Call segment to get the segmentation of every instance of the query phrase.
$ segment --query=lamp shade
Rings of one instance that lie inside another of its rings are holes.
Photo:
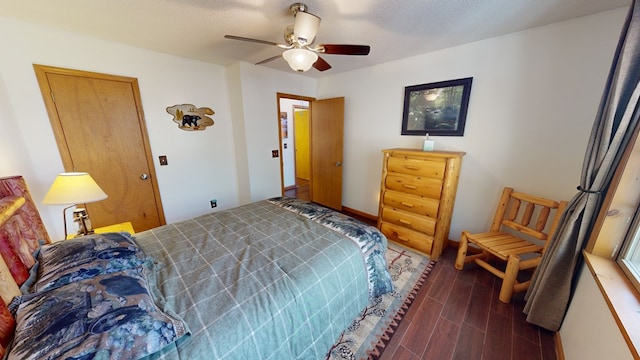
[[[88,203],[106,199],[107,195],[87,172],[70,172],[68,173],[61,173],[57,176],[43,200],[43,204],[75,204]]]
[[[287,50],[283,54],[284,58],[292,69],[296,71],[303,72],[309,70],[313,64],[318,60],[318,56],[315,52],[303,49],[296,48]]]

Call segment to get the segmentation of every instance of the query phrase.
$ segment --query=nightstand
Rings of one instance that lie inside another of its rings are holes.
[[[94,229],[95,234],[96,233],[121,232],[127,232],[133,235],[135,233],[131,222],[123,222],[120,223]],[[69,234],[66,239],[71,239],[75,238],[76,234]]]

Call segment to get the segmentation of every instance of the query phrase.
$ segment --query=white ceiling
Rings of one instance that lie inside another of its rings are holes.
[[[284,28],[294,22],[288,10],[293,0],[0,0],[0,16],[11,17],[143,48],[224,65],[240,60],[255,63],[283,52],[274,46],[223,39],[224,34],[229,34],[283,43]],[[631,0],[303,0],[310,12],[322,18],[315,44],[362,44],[372,46],[369,56],[322,55],[333,68],[322,73],[312,69],[304,75],[317,77],[360,68],[522,30],[629,5]],[[282,58],[261,65],[291,72]]]

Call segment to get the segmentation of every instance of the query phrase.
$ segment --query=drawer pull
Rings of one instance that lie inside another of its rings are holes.
[[[420,168],[420,167],[413,165],[405,165],[405,168],[411,170],[419,170]]]
[[[414,205],[410,203],[405,202],[401,202],[401,206],[402,205],[406,207],[412,208]]]
[[[401,241],[408,242],[409,240],[409,239],[398,235],[397,238],[397,239]]]
[[[414,185],[407,184],[403,184],[403,187],[410,189],[415,189],[418,188]]]
[[[411,222],[407,220],[401,219],[399,219],[399,222],[405,225],[411,225]]]

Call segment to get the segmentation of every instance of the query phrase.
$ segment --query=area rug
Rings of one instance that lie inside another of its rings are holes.
[[[435,263],[427,257],[395,243],[389,242],[386,259],[395,289],[392,293],[386,294],[372,299],[369,304],[363,311],[340,336],[327,355],[326,360],[343,360],[378,359],[389,342],[413,301],[417,293],[425,281]]]

